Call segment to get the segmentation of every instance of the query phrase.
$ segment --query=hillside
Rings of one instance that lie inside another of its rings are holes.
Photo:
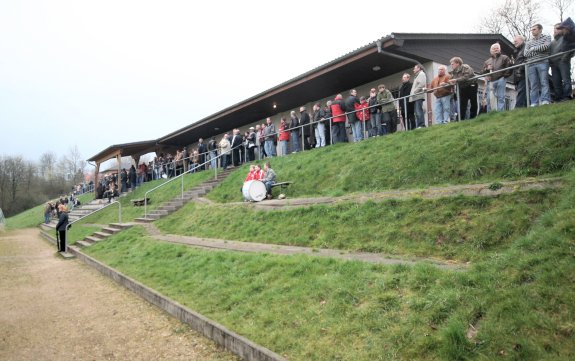
[[[159,241],[143,227],[134,227],[86,249],[87,253],[248,338],[292,360],[572,360],[575,356],[575,252],[575,102],[485,115],[476,120],[370,139],[357,144],[343,144],[271,160],[280,180],[295,181],[287,192],[288,200],[324,196],[337,197],[395,190],[409,196],[378,200],[354,201],[353,197],[340,202],[264,211],[242,202],[239,188],[248,169],[244,166],[233,173],[207,197],[213,202],[191,203],[153,224],[165,234],[337,249],[343,252],[382,252],[391,257],[424,257],[465,266],[458,271],[442,269],[424,261],[414,266],[377,264],[321,258],[305,255],[288,256],[270,253],[217,252]],[[432,199],[420,198],[413,189],[437,188],[439,193],[455,185],[485,183],[495,191],[508,181],[528,179],[540,182],[541,188],[473,196],[449,194]],[[559,188],[545,186],[550,178],[558,179]]]

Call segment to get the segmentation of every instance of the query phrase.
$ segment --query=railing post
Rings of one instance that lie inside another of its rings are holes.
[[[457,118],[458,122],[461,121],[461,105],[460,90],[459,85],[457,82],[455,86],[456,90],[457,102],[456,101],[457,109]]]
[[[406,130],[410,130],[409,127],[409,118],[407,106],[407,99],[405,96],[403,99],[404,106],[403,107],[404,111],[403,113],[404,117],[405,127]],[[383,126],[383,111],[382,109],[382,128]]]
[[[362,109],[363,119],[362,131],[363,133],[362,139],[366,139],[366,124],[365,109]]]
[[[333,138],[332,125],[332,121],[333,117],[329,119],[329,124],[330,138],[330,142],[332,146],[334,143]]]
[[[530,96],[529,87],[528,70],[528,66],[526,63],[525,68],[525,91],[526,103],[526,107],[529,108],[530,106]]]
[[[183,197],[184,189],[184,181],[183,183],[184,175],[186,173],[183,173],[181,177],[181,199],[185,198]]]
[[[301,143],[300,145],[302,153],[305,149],[305,148],[304,131],[303,126],[300,126],[301,138]]]

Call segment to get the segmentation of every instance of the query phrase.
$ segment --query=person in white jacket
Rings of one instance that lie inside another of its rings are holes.
[[[409,101],[414,103],[414,107],[416,122],[416,128],[426,127],[425,120],[423,108],[423,103],[425,99],[425,91],[427,82],[426,75],[421,64],[416,64],[413,69],[414,76],[413,85],[411,89]]]

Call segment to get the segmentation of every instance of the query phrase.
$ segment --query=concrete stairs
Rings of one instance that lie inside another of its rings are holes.
[[[136,218],[134,222],[143,223],[150,223],[174,212],[190,201],[196,200],[208,193],[219,184],[233,171],[229,169],[218,174],[218,178],[207,181],[183,193],[183,196],[179,196],[169,201],[163,203],[157,208],[148,212],[145,217]]]
[[[103,240],[112,235],[120,232],[133,226],[132,224],[116,223],[112,223],[98,231],[95,232],[81,240],[75,242],[75,245],[80,248],[85,248],[90,246]]]
[[[75,208],[68,214],[69,222],[73,222],[98,210],[102,208],[108,204],[106,200],[95,200]],[[47,231],[54,231],[58,221],[58,219],[54,218],[48,224],[42,223],[41,228]]]

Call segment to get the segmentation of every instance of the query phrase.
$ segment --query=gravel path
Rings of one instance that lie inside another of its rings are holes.
[[[0,360],[239,360],[234,356],[218,348],[215,344],[196,333],[183,324],[78,261],[62,259],[48,243],[40,238],[36,228],[0,234],[0,350]]]

